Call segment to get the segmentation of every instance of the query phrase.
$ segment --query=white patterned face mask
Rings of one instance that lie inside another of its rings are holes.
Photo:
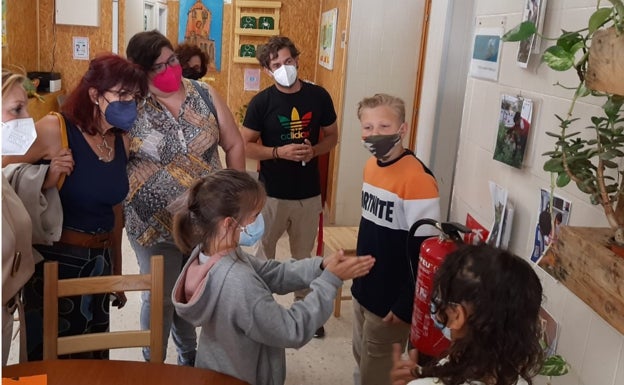
[[[273,76],[276,82],[280,85],[284,87],[290,87],[294,84],[297,79],[297,70],[296,66],[292,65],[283,65],[273,72]]]
[[[6,122],[2,122],[2,155],[24,155],[34,142],[37,136],[37,134],[33,118],[25,118],[21,119],[14,119]]]

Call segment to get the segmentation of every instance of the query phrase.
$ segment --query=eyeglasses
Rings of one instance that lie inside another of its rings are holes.
[[[165,62],[160,63],[156,63],[152,66],[151,70],[157,74],[160,73],[164,72],[168,65],[169,66],[175,66],[180,64],[178,57],[174,54]]]
[[[107,90],[106,92],[114,94],[118,96],[117,100],[122,101],[130,101],[134,100],[138,107],[142,107],[146,103],[146,98],[135,92],[131,92],[122,88],[121,90]],[[109,103],[111,102],[104,96],[102,97]]]
[[[432,298],[429,307],[431,318],[433,318],[442,310],[449,306],[456,306],[461,305],[458,303],[449,301],[445,302],[443,301],[439,298]],[[446,316],[445,314],[441,314],[441,315],[444,319]]]

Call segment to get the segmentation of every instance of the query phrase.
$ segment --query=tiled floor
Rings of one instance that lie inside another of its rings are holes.
[[[321,384],[333,385],[352,384],[354,363],[351,351],[351,331],[352,309],[351,301],[342,301],[341,317],[337,318],[331,316],[325,326],[326,336],[322,339],[315,339],[299,350],[287,349],[287,372],[286,385]],[[139,294],[135,292],[127,293],[128,299],[127,305],[122,310],[112,309],[111,314],[111,330],[118,330],[138,328],[139,322]],[[124,274],[138,273],[138,268],[134,254],[128,243],[124,239],[123,252],[124,257],[123,268]],[[142,360],[140,348],[115,350],[111,351],[111,358],[125,360]],[[277,253],[277,258],[281,260],[288,258],[288,244],[287,239],[285,235],[278,244]],[[168,346],[166,363],[175,364],[177,355],[173,343],[170,338]],[[9,364],[17,362],[17,343],[18,339],[14,339],[9,360]],[[276,296],[278,301],[285,306],[290,306],[293,294],[286,296]],[[348,282],[343,290],[348,293]]]

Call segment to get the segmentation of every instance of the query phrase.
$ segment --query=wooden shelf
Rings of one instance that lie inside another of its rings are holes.
[[[279,35],[280,32],[279,27],[281,2],[273,1],[235,1],[236,15],[234,22],[234,30],[233,63],[258,64],[255,56],[240,56],[241,47],[244,45],[251,45],[257,50],[257,42],[259,37],[267,37]],[[249,18],[248,25],[255,27],[244,28],[242,18]],[[264,23],[265,27],[273,27],[269,29],[261,28],[260,23]],[[252,47],[244,47],[251,49]]]
[[[43,101],[35,97],[28,98],[27,108],[29,113],[34,120],[37,121],[52,111],[58,112],[59,108],[58,97],[65,94],[65,90],[55,91],[57,92],[47,93],[42,93],[40,94],[43,99]]]

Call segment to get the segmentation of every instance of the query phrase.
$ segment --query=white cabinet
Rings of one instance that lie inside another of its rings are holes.
[[[57,24],[99,27],[100,23],[100,0],[55,0],[55,23]]]

